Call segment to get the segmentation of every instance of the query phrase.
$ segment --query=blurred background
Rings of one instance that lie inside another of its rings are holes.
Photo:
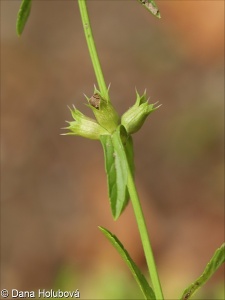
[[[144,256],[131,205],[126,210],[117,222],[112,220],[108,198],[103,156],[100,143],[73,136],[60,136],[66,120],[72,120],[67,106],[73,104],[84,113],[91,115],[85,104],[83,93],[91,97],[96,83],[83,32],[76,1],[33,1],[31,14],[23,34],[19,39],[16,35],[15,23],[20,1],[1,1],[1,234],[1,288],[25,290],[60,288],[67,290],[79,289],[82,299],[142,299],[137,286],[125,264],[96,226],[104,226],[117,235],[143,272],[147,273]],[[136,1],[93,1],[88,1],[89,11],[100,59],[107,84],[111,83],[110,94],[112,102],[121,115],[135,102],[135,86],[141,94],[146,87],[151,103],[158,101],[163,105],[150,116],[141,131],[134,135],[136,174],[137,186],[143,206],[166,299],[178,299],[183,289],[199,276],[215,250],[222,244],[224,237],[223,119],[224,79],[224,1],[157,1],[163,19],[156,19]],[[193,299],[224,299],[224,273],[222,267]]]

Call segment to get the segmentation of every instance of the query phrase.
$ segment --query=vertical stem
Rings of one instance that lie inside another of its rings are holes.
[[[85,0],[78,0],[78,3],[80,11],[83,26],[86,39],[91,59],[95,73],[99,88],[100,91],[104,99],[109,100],[108,90],[106,86],[101,67],[100,63],[96,49],[94,40],[89,19],[87,8]]]
[[[134,181],[133,177],[130,170],[129,165],[128,168],[128,181],[127,185],[136,219],[144,251],[147,264],[152,284],[155,295],[157,300],[162,300],[164,299],[160,282],[156,266],[152,249],[147,229],[142,209],[139,198]]]
[[[128,177],[128,182],[127,184],[133,207],[141,238],[142,243],[152,283],[155,294],[157,300],[164,300],[163,295],[157,271],[151,246],[143,213],[138,195],[136,189],[132,174],[130,170],[128,162],[127,161]],[[86,5],[85,0],[78,0],[79,7],[83,26],[88,47],[94,69],[95,73],[98,83],[100,91],[105,99],[109,100],[108,90],[106,86],[105,82],[96,50],[89,19]],[[124,152],[125,158],[127,162],[126,154]]]

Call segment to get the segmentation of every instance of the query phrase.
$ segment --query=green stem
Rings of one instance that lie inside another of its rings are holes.
[[[138,195],[136,189],[132,174],[129,167],[128,163],[127,161],[128,175],[128,184],[127,184],[133,207],[139,230],[142,242],[147,263],[153,287],[155,294],[157,300],[164,300],[159,279],[149,238],[146,225],[144,218],[143,213]],[[83,26],[88,47],[91,59],[99,87],[100,91],[105,99],[109,100],[108,90],[106,86],[97,53],[93,37],[87,9],[85,0],[78,0],[79,7]]]
[[[155,262],[151,245],[146,225],[144,217],[143,212],[137,192],[133,177],[130,169],[128,164],[127,162],[128,174],[128,184],[127,182],[128,189],[133,207],[140,234],[141,239],[144,251],[149,272],[154,292],[157,300],[162,300],[164,299],[158,274]]]
[[[96,49],[94,40],[89,19],[87,8],[85,0],[78,0],[78,3],[80,11],[83,26],[86,39],[91,59],[95,73],[99,88],[100,91],[104,99],[109,100],[108,90],[104,79],[100,63]]]

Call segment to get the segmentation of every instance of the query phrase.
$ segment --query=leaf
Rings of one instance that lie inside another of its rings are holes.
[[[19,10],[18,12],[17,19],[16,27],[18,36],[20,36],[22,33],[29,16],[31,8],[32,0],[23,0]]]
[[[159,10],[157,6],[153,0],[138,0],[145,8],[155,16],[158,18],[162,18],[161,17]]]
[[[129,198],[129,194],[127,188],[127,159],[129,165],[132,170],[134,169],[133,164],[133,150],[132,141],[131,137],[127,136],[125,128],[122,126],[118,126],[117,130],[111,135],[104,135],[100,136],[100,140],[102,144],[104,152],[105,163],[105,167],[107,175],[108,185],[108,190],[111,208],[114,219],[117,219],[121,214],[128,202]]]
[[[105,165],[105,169],[107,174],[108,187],[108,191],[110,203],[112,214],[115,219],[118,218],[120,213],[122,209],[121,205],[124,200],[125,196],[125,183],[122,175],[121,181],[118,180],[121,170],[118,169],[118,166],[116,169],[116,156],[112,140],[112,136],[110,135],[104,135],[99,137],[102,144],[104,152]]]
[[[127,251],[117,237],[111,233],[111,232],[104,228],[99,226],[99,228],[116,249],[122,258],[126,263],[139,286],[145,298],[145,299],[149,299],[156,300],[154,292],[150,286],[149,285],[146,279],[138,267],[132,259]]]
[[[193,283],[187,288],[185,289],[181,298],[181,300],[186,300],[190,299],[193,294],[203,285],[205,284],[216,271],[225,261],[225,245],[224,243],[221,247],[216,250],[212,258],[208,264],[207,265],[204,271],[200,277]]]

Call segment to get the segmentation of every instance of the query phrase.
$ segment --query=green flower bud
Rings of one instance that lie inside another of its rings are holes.
[[[136,90],[137,99],[135,103],[128,111],[123,114],[121,120],[121,124],[125,127],[128,134],[132,134],[136,132],[141,128],[149,114],[158,108],[160,106],[154,107],[155,104],[149,104],[146,95],[146,90],[145,93],[141,96],[139,95],[137,91]]]
[[[119,124],[120,119],[117,113],[112,105],[110,101],[104,100],[99,91],[95,90],[94,94],[91,98],[87,98],[89,105],[88,105],[92,110],[98,123],[108,131],[108,133],[113,133]]]
[[[62,135],[77,135],[85,137],[91,139],[98,140],[100,136],[100,135],[104,135],[109,134],[107,131],[94,120],[84,115],[78,110],[74,107],[72,108],[74,109],[70,109],[72,116],[75,121],[67,122],[68,124],[69,122],[69,126],[62,129],[67,129],[71,131]]]

